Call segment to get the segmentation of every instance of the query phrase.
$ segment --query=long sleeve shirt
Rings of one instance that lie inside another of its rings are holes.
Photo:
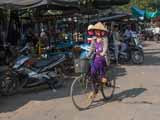
[[[118,45],[120,40],[120,37],[119,32],[113,32],[113,38],[114,44]]]
[[[103,48],[102,52],[101,52],[103,56],[106,56],[107,55],[108,45],[108,38],[107,37],[105,38],[101,38],[103,39],[102,44],[103,44]],[[96,52],[96,41],[94,39],[91,44],[90,51],[89,52],[89,56],[94,52]]]

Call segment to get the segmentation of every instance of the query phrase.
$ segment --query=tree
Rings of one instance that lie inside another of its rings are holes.
[[[152,0],[149,5],[151,7],[155,9],[160,9],[160,0]]]
[[[120,6],[120,9],[126,12],[130,12],[130,8],[133,6],[136,6],[140,8],[141,9],[145,9],[153,11],[154,10],[153,7],[150,6],[150,3],[154,0],[131,0],[129,4],[122,6]],[[159,0],[159,1],[160,1],[160,0]]]

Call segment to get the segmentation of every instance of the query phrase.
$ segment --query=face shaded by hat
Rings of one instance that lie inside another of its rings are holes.
[[[87,34],[91,37],[94,36],[94,24],[93,26],[92,24],[88,26]]]
[[[99,23],[96,23],[94,27],[95,33],[96,36],[99,37],[103,37],[107,35],[107,29],[101,22],[97,22]]]
[[[88,31],[91,30],[95,29],[94,28],[94,25],[90,24],[88,27]]]

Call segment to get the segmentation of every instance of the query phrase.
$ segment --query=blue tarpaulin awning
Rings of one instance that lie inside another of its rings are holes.
[[[144,17],[145,13],[145,10],[142,10],[135,6],[134,6],[132,7],[131,8],[132,14],[137,17]]]
[[[146,10],[142,10],[135,6],[133,6],[132,8],[131,6],[131,11],[133,15],[133,16],[137,17],[141,17],[149,19],[152,19],[157,17],[160,16],[160,11],[151,12]]]

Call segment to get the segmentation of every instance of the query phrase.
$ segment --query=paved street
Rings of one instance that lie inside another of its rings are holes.
[[[144,64],[139,66],[130,65],[120,66],[113,69],[115,79],[117,80],[117,85],[120,85],[120,89],[116,89],[116,92],[113,100],[109,102],[104,102],[100,101],[96,103],[93,107],[88,110],[82,111],[78,111],[73,105],[71,99],[69,95],[69,87],[72,80],[66,81],[66,87],[59,90],[55,93],[49,90],[44,88],[34,90],[26,90],[19,94],[14,96],[8,97],[0,97],[0,120],[90,120],[149,120],[159,120],[160,116],[160,78],[159,80],[160,74],[160,44],[155,43],[151,42],[144,43],[145,49],[145,60]]]

